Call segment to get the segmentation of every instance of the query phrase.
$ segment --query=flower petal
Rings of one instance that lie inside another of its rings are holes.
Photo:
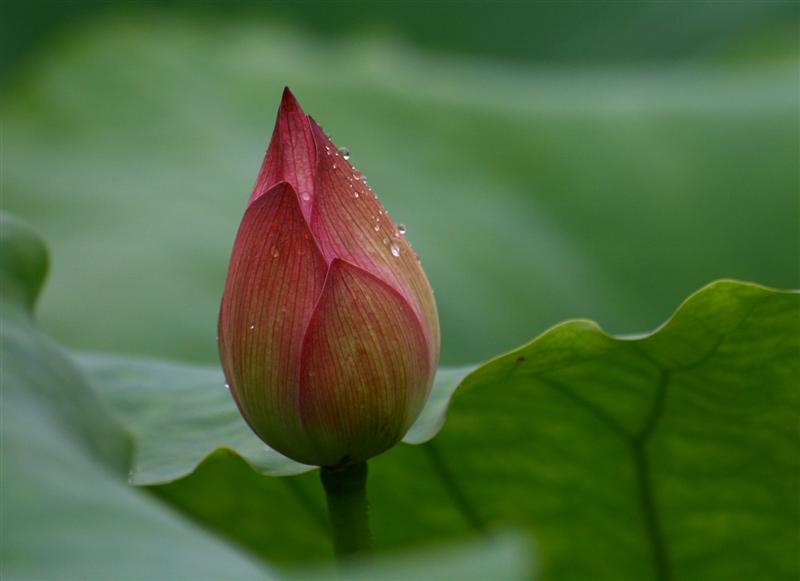
[[[299,398],[301,422],[317,451],[313,463],[328,466],[365,460],[389,448],[402,438],[419,413],[428,395],[430,385],[427,379],[431,371],[427,339],[415,313],[405,299],[386,283],[360,268],[340,259],[333,259],[322,294],[310,322],[303,345]]]
[[[272,447],[296,459],[300,450],[309,448],[300,427],[297,399],[300,349],[305,331],[324,284],[327,265],[313,239],[298,204],[297,195],[289,183],[280,183],[250,204],[242,220],[233,249],[219,320],[219,349],[227,380],[242,414],[257,434]]]
[[[300,197],[300,202],[304,217],[309,220],[314,195],[316,152],[308,118],[287,86],[282,97],[273,134],[249,202],[251,203],[279,182],[285,181],[291,184]]]
[[[326,259],[330,261],[338,257],[362,268],[386,282],[407,299],[422,324],[428,341],[433,374],[438,363],[439,351],[439,331],[437,309],[431,288],[415,253],[367,184],[365,178],[342,156],[316,123],[309,119],[316,146],[317,161],[314,205],[311,217],[311,229]]]

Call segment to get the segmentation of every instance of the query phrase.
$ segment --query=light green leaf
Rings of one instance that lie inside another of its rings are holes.
[[[0,278],[3,282],[1,322],[2,332],[2,400],[0,428],[2,435],[0,487],[0,577],[12,579],[196,579],[200,578],[259,579],[271,577],[267,568],[181,518],[143,492],[135,490],[125,482],[129,452],[128,438],[61,350],[33,326],[30,310],[45,273],[47,260],[43,245],[24,225],[0,213]]]
[[[157,360],[93,354],[74,355],[75,360],[136,439],[136,445],[130,479],[133,484],[144,485],[168,482],[190,474],[199,463],[215,451],[233,450],[247,460],[251,466],[265,475],[280,476],[300,473],[313,468],[293,461],[268,447],[250,430],[239,413],[232,397],[226,389],[223,373],[219,367],[172,363]]]
[[[305,570],[295,577],[302,580],[343,579],[350,581],[414,581],[422,579],[434,579],[438,581],[500,581],[530,578],[533,568],[529,553],[528,543],[517,535],[502,534],[444,549],[421,551],[412,555],[388,556],[377,562],[352,564],[343,572],[328,570],[317,572]]]
[[[649,336],[627,341],[608,336],[592,322],[576,321],[557,326],[524,347],[484,365],[464,380],[450,409],[447,427],[435,442],[453,477],[483,519],[530,526],[537,534],[546,578],[788,579],[800,576],[800,560],[795,552],[800,511],[800,443],[797,427],[800,416],[800,294],[726,281],[710,285],[689,298],[668,323]]]
[[[433,387],[425,407],[416,421],[405,436],[403,441],[410,444],[419,444],[429,440],[435,436],[444,424],[450,399],[457,388],[466,375],[475,369],[475,366],[464,366],[456,368],[441,367],[437,371]]]
[[[125,483],[130,455],[129,438],[60,348],[36,329],[30,313],[48,265],[43,243],[20,222],[0,212],[0,257],[2,352],[0,426],[2,438],[0,488],[0,577],[16,579],[263,579],[277,576],[263,565],[187,521],[148,494]],[[181,465],[180,451],[192,454],[190,440],[223,441],[245,451],[252,444],[249,461],[264,460],[263,470],[284,473],[303,468],[264,450],[240,423],[238,413],[219,413],[231,399],[223,389],[221,401],[213,390],[191,392],[185,384],[213,375],[216,371],[130,360],[104,367],[88,357],[82,361],[103,381],[111,374],[120,388],[110,399],[124,420],[143,417],[148,431],[137,433],[137,448],[147,450],[156,445],[151,439],[161,434],[168,444],[158,463],[131,468],[130,478],[166,473]],[[282,553],[295,532],[300,537],[292,549],[302,551],[312,547],[312,561],[331,555],[326,515],[293,479],[263,478],[241,465],[252,480],[244,490],[223,485],[204,490],[197,502],[218,511],[223,525],[211,529],[222,535],[241,522],[238,511],[244,510],[260,526],[268,526]],[[353,565],[346,573],[347,578],[393,579],[422,577],[522,579],[530,573],[530,550],[520,535],[504,536],[479,539],[442,550]],[[233,452],[218,449],[195,474],[211,468],[215,475],[231,475]],[[326,570],[308,569],[308,553],[300,553],[288,578],[328,578]],[[283,514],[286,501],[297,508],[299,498],[303,513],[283,522],[275,516]],[[141,382],[147,377],[169,387],[170,397],[158,397],[156,387]],[[255,550],[262,553],[272,545],[269,534],[258,539]],[[182,420],[171,426],[171,413]],[[213,470],[221,461],[222,471]]]
[[[158,484],[171,481],[191,473],[199,463],[215,450],[229,449],[242,456],[253,468],[266,475],[281,476],[300,473],[315,468],[292,461],[267,446],[257,438],[242,419],[231,396],[224,387],[224,377],[219,367],[182,364],[150,359],[94,354],[75,354],[74,358],[136,439],[136,445],[131,469],[130,482],[140,485]],[[433,392],[425,409],[406,437],[409,443],[419,443],[431,438],[441,428],[450,396],[471,367],[453,369],[443,368],[439,370]]]
[[[445,429],[435,441],[416,448],[400,447],[372,461],[370,494],[376,514],[376,535],[390,546],[412,544],[425,538],[456,537],[499,523],[528,527],[540,542],[545,578],[663,578],[671,574],[685,578],[786,578],[799,571],[790,541],[800,515],[795,489],[800,485],[797,435],[800,335],[800,294],[723,280],[701,290],[684,303],[671,320],[652,334],[627,339],[611,337],[590,321],[570,321],[554,327],[525,346],[475,369],[442,370],[428,408],[406,438],[411,443],[425,442],[441,428],[451,395],[458,384]],[[185,474],[209,451],[218,446],[231,447],[256,469],[275,474],[255,440],[239,450],[234,442],[246,440],[218,370],[87,355],[79,359],[102,392],[140,436],[142,457],[161,455],[149,432],[155,429],[166,451],[178,443],[170,429],[150,423],[149,405],[172,412],[177,431],[196,434],[237,429],[238,437],[191,446],[192,461],[172,474]],[[300,538],[311,507],[323,507],[313,475],[281,484],[251,483],[250,477],[222,455],[189,479],[158,489],[165,498],[216,527],[241,530],[258,511],[258,495],[286,498],[278,511],[271,505],[267,515],[283,514]],[[260,486],[244,515],[200,505],[199,499],[210,489],[235,488],[239,493]],[[278,539],[269,557],[291,561],[292,548],[282,555]],[[168,457],[136,463],[169,465]],[[199,412],[179,412],[195,399]],[[156,470],[141,482],[155,482]],[[247,545],[247,535],[233,534]],[[213,422],[224,417],[226,428]],[[303,541],[314,546],[313,535]]]

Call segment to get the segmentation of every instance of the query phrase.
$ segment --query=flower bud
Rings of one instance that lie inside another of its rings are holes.
[[[289,90],[285,89],[273,135],[235,240],[220,310],[218,336],[220,356],[228,385],[243,417],[261,439],[283,454],[307,465],[334,466],[363,461],[397,444],[415,420],[428,397],[439,358],[439,325],[433,293],[416,256],[404,238],[404,228],[395,225],[362,176],[310,117],[306,116]]]

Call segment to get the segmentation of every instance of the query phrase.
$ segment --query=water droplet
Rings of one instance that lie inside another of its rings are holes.
[[[386,245],[389,243],[389,239],[385,237],[383,239],[383,244]]]
[[[393,241],[390,247],[391,254],[395,257],[399,257],[400,255],[400,247],[395,243]]]
[[[367,179],[365,175],[361,175],[358,179],[364,183],[365,184],[367,184]]]
[[[305,201],[310,201],[311,197],[309,193],[303,193],[302,195],[302,199]]]
[[[230,385],[227,383],[225,383],[225,388],[228,390],[230,390]]]
[[[333,163],[333,169],[336,169],[337,167],[336,163]]]
[[[379,224],[375,224],[374,229],[377,233],[378,232],[380,231],[380,226]]]
[[[354,195],[355,198],[359,198],[360,195],[358,191],[356,191],[355,190]]]
[[[271,250],[271,255],[273,259],[275,259],[279,257],[280,253],[278,249],[278,248],[273,246]]]
[[[383,215],[384,211],[383,213],[383,210],[379,210],[379,215]]]
[[[403,235],[406,233],[407,229],[405,225],[403,224],[399,224],[397,227],[399,234]]]
[[[250,330],[254,330],[255,326],[254,324],[251,324],[249,328]]]
[[[349,160],[351,154],[349,148],[343,146],[338,148],[339,153],[342,155],[345,160]]]

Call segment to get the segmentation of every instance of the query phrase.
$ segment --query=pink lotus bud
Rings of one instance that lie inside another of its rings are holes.
[[[281,453],[305,464],[330,466],[363,461],[397,444],[415,420],[428,397],[439,358],[439,326],[433,293],[416,256],[404,238],[404,228],[395,225],[362,176],[310,117],[306,116],[289,90],[285,89],[278,113],[276,127],[234,243],[219,318],[219,350],[227,381],[243,417],[262,440]]]

